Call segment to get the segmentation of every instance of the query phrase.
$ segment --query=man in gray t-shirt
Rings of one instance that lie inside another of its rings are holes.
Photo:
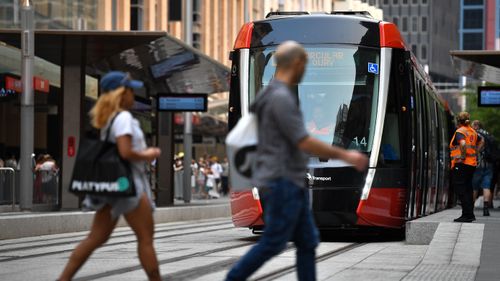
[[[264,124],[258,126],[258,142],[253,181],[255,186],[265,186],[272,180],[279,178],[284,178],[288,179],[301,188],[304,184],[304,177],[307,166],[307,155],[302,151],[297,148],[297,144],[302,140],[308,136],[304,123],[302,114],[293,93],[285,83],[279,80],[273,79],[268,86],[259,93],[256,100],[251,109],[258,115],[258,124]]]
[[[303,120],[296,98],[289,88],[300,82],[304,73],[307,60],[307,55],[304,49],[297,43],[290,40],[281,44],[277,49],[275,56],[277,66],[274,78],[268,86],[260,93],[251,109],[258,117],[258,143],[253,178],[254,183],[259,187],[260,198],[263,205],[265,226],[263,234],[258,243],[243,257],[236,264],[227,275],[226,280],[245,280],[265,262],[285,249],[288,241],[293,241],[297,248],[297,274],[299,280],[315,280],[315,249],[319,242],[319,236],[309,208],[308,192],[304,185],[304,177],[306,172],[307,158],[306,153],[316,155],[325,158],[341,159],[351,164],[360,171],[366,168],[368,163],[367,157],[359,152],[345,150],[322,142],[308,135]]]

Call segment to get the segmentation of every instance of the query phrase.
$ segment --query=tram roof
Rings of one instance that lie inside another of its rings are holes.
[[[380,21],[366,17],[351,15],[309,14],[296,14],[286,15],[272,16],[262,20],[254,21],[253,33],[251,43],[251,47],[257,47],[273,45],[277,45],[287,40],[293,40],[304,44],[311,43],[334,43],[353,44],[380,47],[380,36],[379,25]]]
[[[407,49],[403,39],[397,27],[392,23],[381,21],[373,18],[366,12],[359,12],[345,11],[343,12],[322,13],[294,12],[272,12],[264,19],[246,23],[241,29],[235,42],[234,49],[262,47],[277,45],[285,41],[291,40],[296,41],[302,44],[346,44],[359,45],[379,48],[383,47]]]
[[[500,51],[486,50],[452,50],[450,53],[456,71],[460,74],[468,77],[490,82],[495,83],[500,83]]]

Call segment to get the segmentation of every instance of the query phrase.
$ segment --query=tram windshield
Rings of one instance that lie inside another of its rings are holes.
[[[379,50],[367,47],[339,45],[319,45],[317,46],[305,46],[308,56],[308,62],[303,80],[294,90],[298,96],[300,107],[304,115],[304,121],[307,129],[311,135],[325,142],[351,149],[355,149],[367,153],[371,153],[376,116],[377,98],[379,79]],[[250,49],[249,97],[251,102],[260,89],[268,84],[275,74],[275,65],[273,57],[276,47],[270,47]]]

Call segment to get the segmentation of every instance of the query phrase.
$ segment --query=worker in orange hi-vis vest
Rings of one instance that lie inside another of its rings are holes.
[[[452,175],[452,185],[460,200],[462,205],[462,216],[454,220],[456,222],[471,222],[475,220],[475,217],[473,211],[473,193],[472,180],[477,164],[477,147],[481,141],[478,136],[477,132],[470,126],[470,115],[466,112],[461,112],[457,117],[458,128],[455,132],[450,144],[450,148]]]

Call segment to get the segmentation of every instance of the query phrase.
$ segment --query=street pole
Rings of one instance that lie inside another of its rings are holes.
[[[246,23],[250,21],[249,18],[248,0],[244,0],[244,22]]]
[[[184,138],[183,142],[184,150],[184,177],[183,198],[185,203],[189,203],[191,200],[191,176],[192,172],[191,168],[192,154],[192,112],[185,112],[184,117]],[[192,0],[185,0],[184,3],[184,39],[186,44],[190,46],[192,45],[192,35],[193,5]]]
[[[33,202],[33,177],[32,156],[34,145],[34,103],[33,80],[34,43],[34,8],[29,0],[23,0],[21,8],[21,17],[22,31],[21,38],[22,60],[22,69],[21,78],[22,82],[21,111],[20,162],[20,210],[31,210]]]

